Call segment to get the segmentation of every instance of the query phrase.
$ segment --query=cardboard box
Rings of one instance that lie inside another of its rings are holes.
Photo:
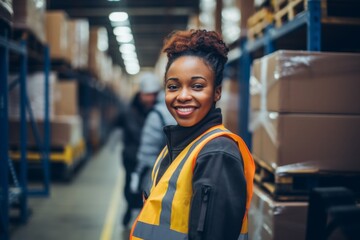
[[[13,17],[13,27],[23,29],[29,30],[37,37],[40,42],[44,43],[46,42],[45,29],[45,20],[46,0],[12,0],[14,14]]]
[[[250,209],[248,216],[249,220],[248,231],[249,229],[249,239],[254,240],[305,240],[307,227],[308,210],[309,202],[282,202],[274,201],[270,196],[257,186],[255,185],[253,189],[253,196]],[[331,240],[350,239],[341,231],[343,230],[337,227],[327,239]],[[328,224],[332,220],[330,216],[327,216]]]
[[[64,115],[78,115],[79,111],[78,110],[78,85],[77,81],[73,80],[67,80],[65,81],[61,81],[57,82],[55,90],[55,115],[59,116]]]
[[[255,185],[253,191],[253,196],[249,213],[249,239],[256,240],[285,240],[289,239],[294,240],[304,240],[306,235],[306,227],[308,203],[306,202],[277,202],[271,199],[265,192]]]
[[[88,65],[90,72],[94,74],[98,79],[101,75],[101,67],[102,61],[104,58],[105,51],[107,50],[108,46],[108,37],[106,28],[102,27],[92,27],[90,28],[89,49],[89,54]]]
[[[83,136],[82,122],[80,116],[58,116],[50,121],[50,131],[51,133],[50,146],[61,147],[61,146],[70,145],[74,146],[82,140]],[[9,123],[9,129],[10,145],[18,146],[20,142],[20,120],[11,120]],[[27,146],[38,146],[30,122],[27,122]],[[44,133],[44,121],[40,120],[36,122],[39,132],[40,138],[43,139]]]
[[[50,54],[51,58],[56,59],[61,59],[68,60],[68,23],[67,18],[68,20],[67,14],[63,11],[57,10],[59,11],[50,11],[46,12],[46,35],[47,41],[50,47]]]
[[[281,50],[254,61],[252,69],[251,86],[251,109],[256,110],[261,109],[261,95],[264,94],[265,110],[270,111],[286,113],[316,113],[339,114],[360,114],[360,99],[359,95],[360,83],[360,54],[346,53],[313,52],[301,51],[287,51]]]
[[[282,166],[295,167],[302,169],[343,172],[360,172],[360,116],[344,115],[299,114],[280,114],[272,113],[273,115],[266,120],[266,124],[263,124],[253,132],[253,148],[252,152],[259,158],[275,168]]]

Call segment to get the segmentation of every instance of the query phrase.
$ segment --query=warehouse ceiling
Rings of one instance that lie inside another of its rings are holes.
[[[110,1],[106,0],[47,0],[47,9],[52,10],[65,10],[68,14],[70,18],[87,18],[91,26],[106,26],[109,37],[109,54],[112,58],[114,63],[124,66],[119,49],[119,45],[113,32],[113,28],[109,19],[110,12],[127,12],[139,62],[141,68],[150,67],[154,67],[156,63],[160,53],[164,37],[173,30],[182,29],[186,29],[190,17],[198,12],[199,4],[199,0],[122,0],[118,1],[114,0]]]

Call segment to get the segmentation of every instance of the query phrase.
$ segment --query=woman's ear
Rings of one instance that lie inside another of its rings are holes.
[[[214,96],[215,94],[214,98],[215,102],[219,101],[221,99],[221,95],[222,89],[221,85],[216,87],[215,86],[215,91]]]

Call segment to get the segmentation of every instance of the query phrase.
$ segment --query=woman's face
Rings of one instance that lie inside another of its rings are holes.
[[[182,56],[175,60],[169,68],[165,78],[165,89],[166,97],[165,99],[167,107],[170,112],[180,126],[188,127],[193,126],[202,120],[213,106],[213,104],[219,100],[221,95],[221,87],[219,86],[215,88],[215,75],[213,71],[201,58],[193,56]]]

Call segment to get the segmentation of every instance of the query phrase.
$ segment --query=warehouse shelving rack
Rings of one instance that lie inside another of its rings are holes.
[[[305,50],[310,51],[324,51],[322,50],[336,51],[335,47],[328,44],[324,44],[326,39],[322,34],[334,34],[334,28],[327,29],[325,26],[330,26],[326,22],[323,22],[321,0],[305,0],[307,3],[307,9],[297,15],[291,20],[284,24],[280,28],[276,28],[272,24],[267,27],[263,36],[254,40],[242,39],[239,44],[240,46],[232,50],[233,54],[230,54],[228,66],[235,64],[238,69],[238,81],[240,85],[239,100],[239,134],[251,149],[251,142],[252,136],[248,129],[249,117],[249,84],[251,72],[251,66],[253,59],[258,58],[271,53],[279,49]],[[346,25],[335,21],[336,24],[331,26],[342,27],[344,31],[351,32]],[[359,30],[357,20],[352,19],[350,26]],[[347,51],[347,43],[335,42],[342,47],[341,51]],[[349,47],[357,46],[359,41],[353,40]],[[356,34],[352,37],[359,39]],[[334,23],[333,19],[329,23]]]
[[[32,115],[31,106],[26,93],[26,77],[28,70],[28,53],[25,40],[20,43],[9,40],[7,30],[4,35],[0,36],[0,134],[0,214],[0,240],[5,240],[9,239],[10,208],[14,206],[18,207],[19,211],[19,216],[17,220],[21,223],[26,223],[29,214],[28,205],[28,196],[48,196],[50,193],[50,175],[48,163],[49,161],[49,141],[50,137],[49,118],[49,71],[50,67],[49,60],[49,48],[44,46],[45,97],[44,134],[42,143]],[[17,85],[19,85],[20,96],[20,153],[19,178],[17,179],[16,174],[9,156],[9,127],[8,104],[8,93]],[[43,187],[38,189],[28,189],[28,184],[27,173],[28,169],[27,156],[27,123],[26,110],[28,111],[35,136],[40,147],[42,149]],[[20,78],[8,84],[8,79],[10,67],[9,60],[10,52],[19,56],[19,68]],[[14,178],[13,180],[17,188],[9,188],[9,182],[10,175]]]
[[[83,120],[83,136],[85,140],[86,150],[85,158],[92,154],[98,147],[92,145],[90,133],[90,125],[91,111],[97,108],[100,112],[100,122],[98,131],[100,136],[100,144],[104,142],[113,126],[113,119],[110,119],[106,111],[110,108],[115,108],[121,111],[124,107],[122,102],[116,94],[103,83],[95,78],[88,70],[84,70],[68,68],[62,68],[58,73],[58,77],[64,81],[68,80],[68,79],[77,81],[79,85],[78,92],[78,101],[80,113]]]

